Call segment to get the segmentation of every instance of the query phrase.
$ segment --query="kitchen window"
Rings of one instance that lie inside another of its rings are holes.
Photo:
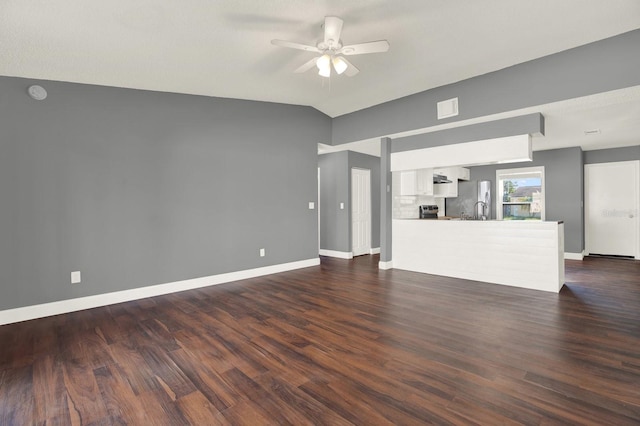
[[[497,190],[496,194],[497,214],[497,219],[502,220],[545,220],[545,191],[544,166],[539,167],[519,168],[515,169],[497,170],[496,174]]]

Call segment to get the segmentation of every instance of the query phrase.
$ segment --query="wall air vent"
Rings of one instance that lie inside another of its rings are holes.
[[[453,117],[458,115],[458,97],[443,101],[437,103],[437,118],[438,120],[446,118]]]

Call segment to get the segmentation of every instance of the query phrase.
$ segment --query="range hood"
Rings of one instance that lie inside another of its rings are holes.
[[[436,184],[447,183],[451,183],[451,179],[450,181],[446,176],[437,174],[433,174],[433,183]]]

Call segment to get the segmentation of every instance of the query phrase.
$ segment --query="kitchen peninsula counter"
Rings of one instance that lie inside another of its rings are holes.
[[[564,283],[564,224],[560,222],[544,221],[482,221],[462,220],[394,219],[393,224],[392,251],[393,257],[392,268],[539,290],[558,293]]]

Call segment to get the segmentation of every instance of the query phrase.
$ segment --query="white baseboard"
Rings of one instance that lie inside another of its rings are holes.
[[[370,254],[379,254],[380,252],[380,247],[375,247],[377,248],[371,248],[370,250]]]
[[[339,258],[344,259],[352,259],[353,257],[353,252],[345,252],[330,250],[320,249],[318,253],[322,256],[326,256]]]
[[[564,259],[573,260],[583,260],[584,256],[584,254],[583,252],[579,253],[575,253],[565,252],[564,255]]]
[[[23,321],[98,307],[172,293],[256,277],[319,265],[319,257],[305,260],[210,276],[162,284],[109,293],[59,301],[0,311],[0,325],[8,324]]]
[[[384,261],[379,261],[379,266],[378,264],[379,269],[385,270],[392,269],[393,267],[393,261],[389,261],[383,262]]]

